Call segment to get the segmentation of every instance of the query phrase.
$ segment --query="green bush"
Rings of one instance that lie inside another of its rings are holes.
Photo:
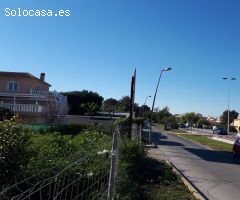
[[[10,109],[0,108],[0,121],[8,120],[12,118],[14,115],[12,111]]]
[[[111,149],[111,137],[96,130],[87,129],[80,134],[74,136],[68,135],[64,135],[60,133],[54,132],[56,133],[40,134],[35,134],[33,139],[34,143],[34,147],[38,153],[37,154],[30,166],[30,173],[36,173],[40,169],[46,169],[57,165],[63,167],[72,162],[72,159],[78,159],[83,156],[87,155],[96,154],[96,152],[106,149],[108,150]]]
[[[34,153],[32,142],[31,138],[32,134],[30,130],[25,128],[21,121],[18,117],[14,117],[11,119],[0,122],[0,186],[1,186],[7,183],[10,183],[13,178],[17,175],[23,171],[24,171],[32,157]]]
[[[137,117],[139,118],[133,118],[133,123],[137,124],[138,125],[144,125],[144,118],[143,118]]]
[[[119,126],[117,125],[122,126],[129,126],[130,124],[130,118],[120,118],[116,120],[114,124],[115,126]]]
[[[144,200],[151,199],[152,194],[149,191],[149,186],[157,185],[166,186],[174,185],[180,183],[179,177],[175,175],[170,166],[163,162],[158,161],[148,157],[147,156],[142,148],[137,143],[133,141],[129,141],[126,145],[122,146],[120,152],[119,168],[118,173],[118,180],[117,195],[116,199],[121,199],[124,197],[128,196],[127,200],[128,199],[134,200],[140,199]]]
[[[70,137],[71,136],[65,136],[61,135],[58,133],[53,134],[51,133],[52,134],[36,135],[33,138],[34,144],[34,148],[37,152],[36,156],[32,159],[32,161],[29,165],[29,173],[32,174],[37,173],[41,168],[41,170],[49,168],[54,166],[57,164],[62,166],[63,165],[68,163],[62,163],[65,162],[67,157],[71,156],[73,153],[77,151],[77,148]]]
[[[129,117],[127,118],[121,118],[115,121],[115,126],[119,125],[122,126],[130,126],[130,119]],[[133,118],[132,122],[138,125],[143,125],[144,123],[144,118]]]
[[[76,135],[80,133],[85,129],[88,127],[85,125],[70,124],[68,125],[55,125],[49,128],[49,131],[52,132],[58,132],[64,135]]]

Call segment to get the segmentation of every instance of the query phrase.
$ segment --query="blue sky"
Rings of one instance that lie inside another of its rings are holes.
[[[29,72],[39,77],[40,72],[45,72],[47,81],[53,85],[52,89],[60,91],[67,91],[87,89],[95,91],[107,98],[112,97],[118,99],[130,93],[130,79],[135,67],[137,70],[136,102],[143,105],[145,97],[154,93],[160,71],[167,65],[174,69],[163,74],[156,102],[157,107],[169,106],[172,113],[183,113],[193,111],[209,115],[219,116],[227,107],[227,82],[220,79],[224,76],[237,77],[239,80],[232,82],[231,93],[231,108],[240,112],[240,94],[238,89],[240,85],[240,4],[239,0],[1,0],[0,11],[1,28],[0,35],[0,71],[22,71]],[[5,8],[16,9],[32,9],[71,10],[71,16],[67,17],[5,17]],[[148,105],[153,101],[149,98]]]

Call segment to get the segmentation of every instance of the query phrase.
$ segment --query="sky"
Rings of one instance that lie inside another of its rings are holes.
[[[137,71],[136,94],[136,102],[142,105],[146,97],[150,95],[153,97],[161,69],[171,67],[172,71],[164,72],[158,90],[155,106],[161,108],[168,106],[173,114],[180,114],[188,112],[199,112],[206,116],[219,116],[227,107],[228,82],[223,80],[222,77],[235,77],[239,79],[231,82],[230,108],[240,112],[240,95],[239,91],[240,79],[240,1],[236,0],[1,0],[0,9],[0,71],[7,71],[28,72],[36,76],[42,72],[46,72],[46,81],[52,85],[52,90],[62,91],[91,90],[100,94],[106,99],[111,97],[117,99],[130,94],[130,83],[135,67]],[[70,10],[70,16],[37,17],[25,16],[8,16],[8,11],[17,10],[51,10],[55,13],[61,10]],[[147,105],[151,106],[153,98],[147,100]]]

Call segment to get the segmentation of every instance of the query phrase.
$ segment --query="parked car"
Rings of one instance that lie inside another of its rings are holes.
[[[199,124],[195,127],[201,129],[203,128],[203,125]]]
[[[217,127],[213,129],[213,134],[222,135],[227,135],[227,131],[226,130],[222,128],[217,128]]]
[[[240,156],[240,139],[238,138],[235,142],[233,148],[233,155],[236,156]]]
[[[181,123],[178,124],[179,128],[186,128],[186,125]]]

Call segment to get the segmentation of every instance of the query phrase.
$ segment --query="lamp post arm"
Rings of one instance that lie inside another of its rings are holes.
[[[228,88],[228,120],[227,124],[228,122],[227,127],[227,132],[229,135],[230,127],[229,129],[230,123],[230,93],[231,83],[231,79],[229,79]]]
[[[145,105],[148,98],[148,95],[145,100],[144,105]]]
[[[154,96],[152,107],[150,119],[149,135],[149,143],[151,143],[151,139],[152,125],[152,121],[154,108],[156,97],[158,89],[162,74],[163,70],[162,70],[159,77],[156,89]]]
[[[152,112],[153,112],[156,98],[157,93],[159,85],[161,78],[163,70],[162,70],[160,74],[159,78],[156,89],[154,96],[152,107]]]

